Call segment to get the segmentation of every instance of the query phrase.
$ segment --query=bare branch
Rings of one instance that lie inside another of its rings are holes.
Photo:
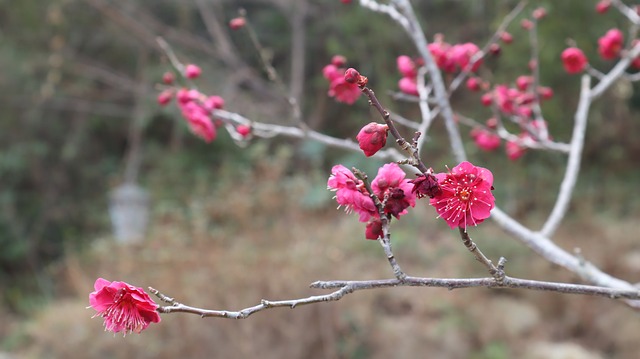
[[[580,164],[584,142],[587,121],[589,109],[591,103],[590,88],[590,76],[583,74],[581,85],[580,100],[575,114],[574,125],[571,143],[571,148],[568,158],[564,177],[560,187],[557,199],[551,212],[548,218],[540,231],[542,235],[549,237],[554,233],[566,213],[578,176],[580,168]]]
[[[611,4],[617,8],[624,16],[626,16],[629,21],[636,25],[640,25],[640,17],[636,11],[623,3],[622,1],[618,0],[611,0]]]
[[[568,294],[578,294],[620,299],[636,300],[640,299],[640,291],[636,289],[627,290],[585,285],[529,280],[505,276],[500,281],[494,277],[453,279],[413,277],[408,276],[403,279],[387,279],[360,281],[318,281],[311,284],[310,288],[325,289],[339,289],[329,294],[289,300],[274,301],[262,300],[260,304],[237,311],[203,309],[182,304],[150,287],[149,290],[161,300],[171,305],[161,306],[156,310],[161,313],[189,313],[198,315],[202,317],[214,317],[234,319],[246,319],[251,315],[270,308],[285,307],[293,309],[302,305],[340,300],[346,295],[361,290],[397,287],[435,287],[446,288],[450,290],[457,289],[478,287],[522,289],[554,292]]]
[[[495,279],[502,280],[504,277],[504,272],[496,267],[491,260],[489,260],[472,240],[469,235],[465,228],[459,227],[459,231],[464,245],[474,256],[476,260],[482,264]]]

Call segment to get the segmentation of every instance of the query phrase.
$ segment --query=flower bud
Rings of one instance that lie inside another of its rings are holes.
[[[382,125],[375,122],[371,122],[362,128],[358,134],[356,138],[359,144],[359,146],[363,151],[367,157],[374,155],[380,149],[385,146],[389,128],[386,124]]]
[[[237,30],[245,26],[246,25],[246,21],[244,17],[237,17],[235,18],[230,20],[229,25],[229,27],[233,30]]]
[[[345,73],[344,78],[347,83],[355,84],[359,82],[361,76],[359,72],[355,69],[353,68],[348,68]]]
[[[192,64],[188,64],[185,69],[185,76],[190,79],[194,79],[199,77],[201,74],[201,68],[196,65]]]

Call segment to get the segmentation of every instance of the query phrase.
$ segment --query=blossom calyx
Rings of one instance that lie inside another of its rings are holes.
[[[436,177],[430,173],[422,173],[424,174],[419,174],[417,178],[409,181],[413,186],[412,192],[419,198],[428,197],[433,198],[441,193],[441,190]]]

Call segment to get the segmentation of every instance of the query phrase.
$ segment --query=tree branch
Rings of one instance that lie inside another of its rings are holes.
[[[340,300],[346,295],[361,290],[397,287],[433,287],[446,288],[450,290],[476,287],[521,289],[596,296],[614,299],[621,299],[636,300],[640,299],[640,289],[625,290],[586,285],[530,280],[505,276],[500,281],[494,277],[478,278],[466,278],[458,279],[415,277],[408,276],[402,279],[386,279],[359,281],[318,281],[311,284],[310,288],[323,289],[340,289],[328,294],[296,299],[276,301],[261,300],[260,304],[235,311],[206,309],[185,305],[149,286],[150,292],[155,295],[162,301],[171,304],[167,306],[160,306],[157,310],[161,313],[187,313],[194,314],[204,317],[213,317],[235,319],[245,319],[253,314],[270,308],[285,307],[293,309],[302,305]]]

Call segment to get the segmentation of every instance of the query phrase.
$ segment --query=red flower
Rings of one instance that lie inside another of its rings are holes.
[[[185,76],[190,79],[194,79],[200,76],[201,74],[201,68],[196,65],[192,64],[188,64],[185,69]]]
[[[500,55],[501,51],[501,46],[496,43],[492,43],[491,45],[490,43],[489,50],[488,48],[489,53],[495,56],[496,56]]]
[[[554,94],[553,89],[546,87],[545,87],[542,86],[538,88],[538,92],[542,99],[547,100],[552,98]]]
[[[247,138],[251,133],[251,127],[246,125],[238,125],[236,128],[236,130],[243,138]]]
[[[413,60],[409,56],[403,55],[397,58],[397,66],[398,70],[402,75],[404,77],[408,77],[413,78],[417,76],[416,66]]]
[[[537,20],[541,20],[542,18],[546,17],[547,13],[545,8],[541,7],[539,7],[534,10],[532,14],[533,18]]]
[[[343,75],[336,65],[332,64],[328,64],[323,68],[322,72],[324,78],[330,81],[330,82],[339,77],[342,77]]]
[[[523,134],[519,136],[521,139],[516,141],[512,140],[507,141],[505,147],[505,151],[507,156],[510,160],[514,161],[520,158],[526,153],[527,147],[523,146],[520,141],[521,140],[525,140],[531,137],[527,134]]]
[[[237,30],[245,26],[246,25],[246,21],[244,17],[238,17],[231,19],[229,23],[229,27],[233,30]]]
[[[376,240],[379,238],[383,237],[384,234],[382,228],[382,223],[380,219],[378,218],[372,218],[367,224],[365,230],[365,238],[371,240]]]
[[[518,96],[519,92],[515,89],[510,88],[505,85],[499,85],[495,87],[493,95],[494,95],[494,100],[499,109],[507,115],[514,115],[516,110],[514,100]]]
[[[367,222],[365,233],[366,239],[376,239],[382,235],[382,230],[379,213],[363,182],[355,177],[353,173],[341,165],[337,165],[332,168],[332,172],[327,183],[329,189],[336,191],[336,200],[340,206],[345,206],[348,213],[352,211],[359,213],[359,222]],[[415,195],[412,191],[413,185],[405,178],[405,174],[396,163],[389,163],[380,168],[376,177],[371,183],[371,187],[376,196],[385,204],[384,210],[386,214],[392,215],[398,218],[407,213],[407,207],[415,207]]]
[[[163,75],[162,80],[165,84],[169,85],[173,84],[173,83],[175,79],[175,75],[171,72],[165,72]]]
[[[197,136],[203,138],[207,143],[214,140],[216,136],[216,130],[211,120],[208,115],[207,110],[195,102],[192,101],[185,104],[178,104],[181,108],[183,117],[187,120],[191,131]]]
[[[471,66],[471,60],[476,54],[480,52],[478,46],[472,43],[456,44],[451,48],[450,53],[451,58],[456,65],[463,71],[468,70],[475,72],[479,67],[482,63],[482,58],[477,59]]]
[[[222,109],[224,106],[224,100],[222,97],[213,95],[207,98],[204,102],[204,107],[210,111],[214,110],[215,109]]]
[[[466,83],[466,87],[471,91],[476,91],[480,90],[480,80],[476,77],[470,77],[467,81]]]
[[[361,180],[357,179],[353,173],[342,165],[333,166],[332,171],[327,183],[328,189],[336,191],[336,200],[340,206],[345,206],[345,209],[348,213],[352,211],[359,213],[359,222],[367,222],[370,218],[379,215],[374,203]]]
[[[216,129],[211,121],[208,117],[204,116],[200,116],[188,120],[190,129],[195,135],[201,138],[208,143],[214,140],[217,134]]]
[[[492,93],[486,93],[481,96],[481,102],[483,106],[490,106],[493,102],[493,97]]]
[[[89,297],[91,307],[97,311],[96,316],[102,316],[105,320],[104,325],[106,330],[116,333],[123,331],[125,335],[134,332],[139,333],[148,327],[150,323],[159,323],[161,319],[157,310],[158,306],[142,288],[136,287],[126,283],[117,281],[111,282],[99,277],[94,284],[94,290]]]
[[[399,80],[398,85],[400,91],[406,94],[411,95],[418,96],[419,94],[417,87],[417,83],[415,78],[404,77]]]
[[[618,57],[623,45],[624,37],[622,33],[619,29],[610,29],[607,33],[598,40],[598,51],[601,57],[606,60],[610,60]]]
[[[381,202],[386,200],[385,213],[390,214],[398,218],[402,215],[406,214],[408,206],[415,207],[415,196],[412,190],[414,186],[409,180],[405,179],[406,175],[404,171],[395,163],[388,163],[379,169],[376,178],[372,181],[371,186],[372,189]]]
[[[524,91],[532,84],[534,80],[532,76],[526,76],[522,75],[524,76],[519,76],[516,80],[516,86],[517,86],[519,90]]]
[[[357,84],[360,80],[361,76],[359,72],[356,69],[352,68],[348,68],[345,72],[344,77],[345,81],[351,84]]]
[[[444,219],[452,229],[459,227],[465,228],[470,225],[477,225],[490,216],[490,211],[495,207],[495,199],[492,193],[493,176],[491,172],[484,168],[475,166],[469,162],[462,162],[447,173],[439,173],[435,175],[441,188],[441,193],[430,200],[430,204],[435,207],[439,217]]]
[[[570,74],[574,74],[582,72],[586,66],[587,62],[587,59],[583,52],[579,48],[571,47],[564,50],[561,55],[561,59],[566,72]]]
[[[173,91],[170,89],[168,89],[163,91],[158,95],[157,100],[158,104],[164,106],[168,104],[171,100],[173,96]]]
[[[330,88],[328,93],[330,97],[335,97],[336,100],[347,104],[352,104],[361,96],[361,91],[357,84],[353,83],[348,83],[343,76],[340,76],[331,81]]]
[[[611,4],[610,5],[610,0],[601,0],[596,4],[595,9],[598,13],[602,14],[606,13],[609,9]]]
[[[451,59],[450,53],[451,45],[443,41],[443,36],[440,34],[436,34],[434,41],[428,45],[428,48],[434,58],[435,61],[439,68],[444,71],[450,73],[455,71],[455,62]]]
[[[334,55],[331,60],[331,64],[337,67],[341,67],[345,65],[347,61],[346,57],[345,57],[341,55]]]
[[[512,43],[513,39],[513,36],[509,33],[505,31],[503,31],[500,35],[500,39],[503,43],[508,44]]]
[[[471,136],[475,143],[477,147],[484,151],[492,151],[500,147],[501,142],[500,137],[496,134],[492,132],[485,129],[478,128],[474,128],[471,132]]]
[[[375,122],[371,122],[362,128],[359,132],[356,138],[359,144],[359,146],[363,151],[368,158],[373,155],[380,149],[385,146],[388,132],[389,129],[387,125],[382,125]]]

